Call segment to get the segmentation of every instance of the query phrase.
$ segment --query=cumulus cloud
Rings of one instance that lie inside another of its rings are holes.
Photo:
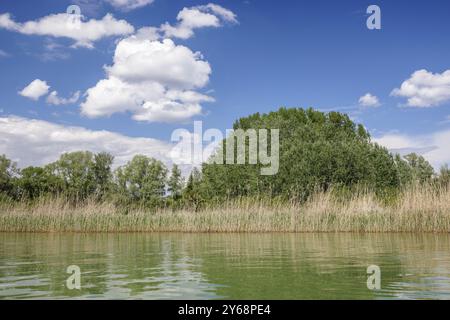
[[[236,14],[232,12],[232,11],[222,7],[219,5],[211,3],[208,3],[210,4],[196,7],[199,8],[205,11],[209,11],[217,15],[222,19],[227,22],[234,23],[238,23]]]
[[[177,25],[172,25],[167,22],[160,27],[160,29],[163,33],[165,37],[172,37],[184,39],[191,38],[194,34],[194,30],[196,29],[208,27],[220,27],[224,22],[233,23],[237,23],[236,15],[233,12],[218,5],[210,3],[210,4],[187,8],[183,8],[177,15]]]
[[[90,117],[110,116],[115,113],[131,113],[134,120],[152,122],[178,122],[186,120],[202,113],[202,103],[213,102],[213,98],[198,91],[207,85],[212,71],[210,65],[204,58],[200,52],[196,52],[185,46],[175,44],[169,37],[178,37],[169,34],[161,27],[143,27],[134,33],[133,27],[123,20],[116,20],[109,14],[100,20],[81,21],[80,27],[75,30],[67,25],[67,14],[51,15],[32,22],[18,23],[11,19],[10,14],[2,14],[0,18],[0,27],[27,34],[37,34],[68,37],[76,40],[76,46],[92,46],[92,42],[108,35],[134,34],[117,42],[112,64],[104,67],[106,75],[104,79],[99,80],[95,86],[88,89],[85,94],[85,99],[81,104],[81,114]],[[185,8],[179,12],[177,28],[189,30],[190,37],[194,29],[211,26],[217,27],[226,22],[237,23],[236,15],[229,10],[214,4]],[[47,98],[47,103],[57,105],[75,103],[79,97],[79,92],[69,98],[61,98],[54,90]],[[116,4],[137,3],[132,1],[117,1]],[[38,96],[48,94],[48,88]]]
[[[47,96],[46,101],[47,103],[53,105],[62,105],[73,104],[77,102],[80,96],[80,91],[75,92],[71,97],[67,98],[65,98],[59,97],[57,91],[53,91]]]
[[[394,89],[391,93],[392,96],[408,98],[406,105],[410,107],[431,107],[438,106],[446,102],[450,101],[450,69],[440,74],[436,73],[434,74],[424,69],[414,72],[409,79],[405,80],[399,88]]]
[[[87,90],[86,99],[81,105],[82,114],[92,117],[108,116],[117,112],[131,112],[134,120],[152,122],[156,121],[165,122],[183,121],[201,113],[201,103],[213,101],[211,97],[193,90],[206,86],[211,70],[209,63],[203,59],[200,53],[192,51],[185,46],[177,45],[170,39],[158,40],[147,39],[141,35],[151,30],[142,30],[137,34],[122,40],[117,45],[112,65],[105,67],[107,78],[101,80],[93,87]]]
[[[200,52],[195,52],[185,46],[176,44],[169,38],[188,38],[192,36],[195,29],[206,27],[220,27],[224,22],[237,23],[236,16],[233,12],[215,4],[206,5],[182,9],[177,16],[178,24],[174,27],[167,23],[159,27],[145,27],[138,30],[135,34],[119,41],[116,46],[112,65],[105,67],[106,77],[86,91],[86,99],[81,105],[81,113],[89,117],[95,117],[108,116],[119,112],[123,113],[130,112],[134,120],[152,122],[177,122],[185,120],[202,113],[202,103],[215,101],[212,97],[197,91],[207,85],[211,72],[211,68]]]
[[[105,15],[101,20],[92,19],[88,20],[82,16],[77,17],[73,14],[62,13],[49,15],[36,20],[29,21],[21,23],[14,21],[9,13],[0,14],[0,28],[6,29],[28,35],[35,35],[70,38],[76,41],[73,47],[83,47],[92,48],[94,42],[106,37],[128,35],[134,32],[134,27],[124,20],[117,20],[110,14]]]
[[[197,87],[203,87],[208,81],[211,70],[209,63],[201,59],[202,55],[198,52],[194,52],[182,45],[175,45],[173,41],[169,39],[158,41],[141,40],[134,38],[129,38],[119,42],[116,48],[114,58],[114,62],[112,66],[106,68],[108,75],[116,77],[131,83],[138,83],[144,81],[150,81],[157,82],[165,86],[191,89]]]
[[[398,133],[391,133],[372,139],[376,142],[388,148],[391,152],[403,155],[413,152],[423,155],[433,166],[435,169],[439,169],[441,165],[450,164],[450,130],[442,130],[430,134],[422,135],[410,135]]]
[[[48,85],[46,81],[43,81],[39,79],[36,79],[32,81],[32,82],[19,92],[18,92],[20,95],[36,101],[42,96],[47,94],[49,90],[50,86]]]
[[[363,107],[377,107],[381,105],[377,96],[375,96],[370,93],[366,93],[365,95],[360,97],[358,103],[359,101],[359,105]]]
[[[73,104],[77,102],[80,96],[80,91],[76,91],[71,97],[67,98],[63,98],[58,96],[58,92],[54,90],[49,94],[50,85],[47,84],[47,82],[39,79],[36,79],[18,93],[23,96],[36,101],[41,97],[48,94],[46,100],[47,103],[53,105],[60,105]]]
[[[32,165],[42,165],[55,161],[62,153],[83,150],[95,152],[108,152],[115,156],[115,166],[123,165],[137,154],[143,154],[160,160],[169,165],[178,159],[168,158],[173,145],[170,143],[150,138],[136,137],[131,137],[108,131],[95,131],[80,127],[69,127],[40,120],[34,120],[13,116],[0,117],[0,154],[5,154],[21,167]]]
[[[103,0],[109,3],[116,8],[124,10],[131,10],[146,6],[154,2],[154,0]]]

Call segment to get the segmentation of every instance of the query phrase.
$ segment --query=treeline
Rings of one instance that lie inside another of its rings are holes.
[[[15,163],[4,156],[0,156],[0,196],[5,200],[23,201],[34,200],[44,197],[52,196],[63,197],[74,203],[78,203],[88,199],[100,201],[112,200],[119,205],[142,205],[154,207],[166,205],[170,202],[180,202],[184,185],[183,177],[178,166],[174,165],[169,176],[167,167],[161,161],[142,155],[137,155],[125,165],[120,167],[113,171],[112,166],[114,157],[110,154],[104,152],[95,154],[88,151],[79,151],[64,154],[56,161],[43,167],[29,167],[22,169],[18,169]]]
[[[234,125],[233,129],[280,129],[279,169],[278,174],[271,176],[260,176],[260,165],[221,165],[210,162],[203,164],[200,170],[194,169],[187,179],[183,178],[180,169],[175,165],[168,169],[161,161],[138,154],[125,165],[113,170],[113,156],[107,153],[96,153],[82,151],[63,154],[58,160],[43,167],[30,167],[19,169],[10,159],[0,155],[0,199],[4,201],[34,201],[42,197],[61,196],[76,204],[86,200],[111,201],[121,206],[172,207],[188,207],[196,209],[206,204],[219,203],[238,197],[248,197],[305,201],[313,192],[334,189],[348,191],[362,187],[369,189],[382,197],[389,197],[410,184],[418,183],[448,186],[450,179],[450,171],[447,165],[436,174],[432,166],[421,156],[412,154],[402,157],[389,153],[387,149],[372,142],[369,134],[362,125],[355,125],[347,115],[336,112],[324,113],[310,109],[282,108],[276,112],[262,115],[256,114],[238,120]],[[224,140],[220,148],[225,148],[228,141]]]

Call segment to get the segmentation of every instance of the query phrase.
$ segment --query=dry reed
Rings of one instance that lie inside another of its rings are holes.
[[[79,206],[73,206],[63,199],[43,199],[34,205],[20,204],[4,204],[0,206],[0,232],[215,232],[450,232],[450,188],[442,188],[427,186],[412,186],[400,194],[396,202],[389,205],[383,204],[372,194],[368,192],[355,193],[350,199],[343,201],[330,192],[314,194],[305,204],[287,203],[270,204],[260,200],[243,199],[228,201],[225,205],[205,208],[197,212],[187,209],[175,211],[168,209],[149,210],[144,208],[132,210],[126,213],[111,203],[87,202]]]

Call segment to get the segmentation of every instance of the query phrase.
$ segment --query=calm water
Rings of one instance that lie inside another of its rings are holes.
[[[30,234],[0,233],[0,299],[46,299],[50,298],[117,299],[338,299],[450,299],[450,235],[403,235],[395,234],[373,235],[340,234],[102,234]],[[66,268],[70,265],[78,265],[81,270],[81,290],[70,290],[66,288]],[[381,268],[381,290],[373,291],[367,289],[367,267],[374,264]]]

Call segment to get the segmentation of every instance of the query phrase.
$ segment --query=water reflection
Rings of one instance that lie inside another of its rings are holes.
[[[125,234],[33,234],[1,233],[0,238],[0,298],[19,299],[45,298],[106,299],[346,299],[450,299],[450,235],[415,234]],[[366,267],[373,264],[380,266],[382,274],[382,290],[371,291],[366,288]],[[65,285],[67,277],[66,267],[74,264],[80,266],[82,273],[82,290],[68,290]]]

